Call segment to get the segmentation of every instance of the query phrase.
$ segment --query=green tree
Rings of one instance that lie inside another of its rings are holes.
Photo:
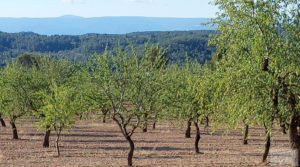
[[[97,69],[99,70],[96,77],[101,87],[101,94],[105,95],[104,99],[108,101],[112,110],[111,116],[115,123],[117,124],[126,140],[128,141],[130,148],[128,155],[128,165],[132,167],[132,160],[135,146],[132,137],[136,129],[139,127],[143,128],[143,122],[146,120],[144,116],[148,116],[153,114],[153,110],[151,108],[152,102],[158,99],[153,98],[149,93],[155,93],[152,86],[159,87],[156,78],[160,76],[156,73],[162,70],[158,68],[152,68],[160,61],[149,61],[148,58],[138,55],[138,54],[133,47],[132,50],[128,53],[121,50],[117,50],[115,55],[111,56],[106,52],[106,53],[97,57]]]
[[[218,67],[223,69],[224,80],[230,81],[223,85],[221,91],[224,98],[230,97],[226,99],[222,99],[222,104],[218,105],[221,111],[226,110],[229,112],[229,117],[233,116],[232,122],[238,122],[237,120],[247,121],[247,124],[258,122],[266,127],[266,144],[262,162],[266,162],[268,153],[270,148],[272,126],[276,118],[284,130],[286,124],[293,124],[293,118],[297,119],[297,115],[294,109],[295,105],[299,99],[294,98],[293,94],[297,94],[296,85],[299,85],[296,80],[299,69],[299,59],[296,52],[299,51],[299,18],[298,1],[256,1],[252,0],[246,1],[231,1],[215,0],[215,4],[220,8],[220,12],[214,21],[217,25],[220,33],[212,40],[217,47],[216,57],[220,59]],[[290,126],[290,134],[291,147],[299,151],[299,147],[294,147],[299,140],[295,140],[297,136]]]
[[[74,96],[73,92],[74,92],[71,87],[64,85],[58,86],[56,82],[54,81],[53,81],[50,86],[50,92],[48,92],[48,90],[41,91],[39,92],[42,99],[44,105],[40,107],[43,112],[44,116],[40,121],[40,126],[54,130],[56,133],[56,142],[57,156],[60,156],[60,151],[59,146],[60,136],[62,131],[67,128],[74,124],[75,120],[75,114],[77,110],[76,105],[76,99],[74,102]]]
[[[161,106],[161,99],[162,93],[165,88],[165,82],[164,80],[167,63],[165,51],[157,45],[153,45],[149,47],[148,45],[145,45],[144,49],[143,58],[145,62],[143,63],[143,67],[142,67],[146,72],[145,71],[146,74],[147,84],[144,85],[144,90],[142,95],[144,99],[144,108],[145,112],[142,116],[142,126],[143,132],[147,132],[147,130],[149,119],[154,118],[153,121],[153,126],[152,126],[155,130],[156,123],[159,116],[160,111],[162,110]]]
[[[0,100],[1,113],[8,118],[12,127],[13,135],[13,139],[19,139],[16,124],[16,120],[21,117],[27,114],[30,114],[30,108],[29,110],[30,100],[33,92],[31,71],[32,70],[21,66],[18,63],[14,62],[6,66],[6,68],[2,70],[1,74],[0,87],[1,91]]]
[[[82,115],[85,111],[83,108],[89,104],[87,100],[83,105],[83,103],[85,96],[84,96],[87,84],[89,81],[85,74],[84,74],[79,66],[77,67],[71,63],[67,61],[61,60],[56,60],[45,57],[39,57],[38,59],[39,69],[32,73],[34,81],[33,83],[35,88],[35,92],[32,98],[30,107],[33,112],[33,115],[35,115],[39,121],[43,122],[46,116],[44,109],[45,94],[41,94],[40,92],[51,94],[51,86],[54,82],[58,87],[63,86],[68,86],[77,91],[76,93],[72,92],[74,97],[76,97],[77,102],[71,105],[77,105],[78,107],[82,106],[82,110],[77,110],[75,115]],[[50,135],[52,129],[50,123],[47,127],[44,122],[42,127],[46,130],[43,142],[43,147],[49,147]]]
[[[200,153],[199,145],[200,137],[200,131],[199,124],[203,118],[207,118],[211,111],[211,93],[212,89],[211,85],[212,79],[210,70],[207,65],[204,66],[197,62],[193,62],[187,61],[182,66],[174,65],[169,68],[167,73],[168,87],[169,87],[165,93],[166,95],[164,102],[167,109],[166,114],[168,119],[179,121],[187,121],[187,128],[185,133],[185,137],[190,137],[191,126],[192,124],[196,127],[195,146],[195,152]]]

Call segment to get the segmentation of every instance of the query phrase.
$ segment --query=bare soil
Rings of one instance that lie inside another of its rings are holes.
[[[64,131],[60,142],[61,148],[61,157],[55,157],[56,153],[54,144],[55,136],[52,132],[51,139],[50,148],[42,148],[42,141],[44,132],[35,127],[33,120],[20,120],[17,124],[20,140],[12,140],[12,133],[9,124],[6,128],[0,127],[0,167],[19,166],[66,166],[70,167],[85,166],[125,166],[127,163],[128,144],[120,132],[115,122],[101,123],[100,118],[99,121],[78,121],[74,127],[69,131]],[[250,128],[249,144],[244,146],[242,141],[243,135],[240,129],[225,135],[220,129],[213,134],[206,134],[201,125],[201,130],[200,151],[204,154],[195,154],[194,149],[194,127],[192,127],[192,138],[188,139],[184,137],[184,127],[164,123],[162,124],[157,124],[157,128],[153,131],[149,126],[149,132],[144,133],[139,128],[133,136],[136,148],[133,161],[134,165],[139,166],[263,166],[260,163],[264,145],[264,129],[260,128]],[[288,135],[283,135],[277,128],[273,133],[273,137],[271,151],[284,149],[288,149]],[[283,164],[272,164],[276,166],[283,166]]]

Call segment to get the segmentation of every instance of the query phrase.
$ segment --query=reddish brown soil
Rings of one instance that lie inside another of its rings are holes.
[[[17,124],[20,140],[12,140],[10,125],[6,128],[0,127],[0,166],[6,167],[11,166],[67,166],[71,167],[82,166],[125,166],[127,163],[128,144],[120,132],[117,126],[112,122],[104,124],[96,121],[91,122],[83,121],[78,121],[72,130],[63,132],[61,144],[61,157],[55,157],[56,154],[54,144],[55,136],[51,135],[51,147],[47,149],[42,147],[43,131],[37,129],[32,122],[23,120]],[[242,145],[242,135],[241,131],[235,131],[225,136],[220,130],[211,135],[202,133],[201,139],[200,150],[205,154],[194,154],[194,138],[187,139],[183,137],[185,128],[167,124],[158,124],[156,130],[149,129],[149,132],[143,134],[140,129],[132,136],[136,146],[133,163],[137,166],[260,166],[261,155],[264,147],[264,130],[260,128],[250,128],[250,137],[248,145]],[[288,144],[287,135],[282,135],[277,128],[273,133],[272,145],[271,150],[288,148]],[[201,129],[203,133],[203,127]]]

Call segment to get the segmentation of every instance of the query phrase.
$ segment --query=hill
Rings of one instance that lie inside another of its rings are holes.
[[[151,44],[157,44],[166,49],[167,58],[171,62],[176,62],[184,60],[187,56],[193,59],[195,59],[202,63],[206,60],[209,59],[214,49],[213,47],[208,47],[208,37],[216,31],[173,31],[171,32],[141,32],[118,35],[98,34],[72,35],[54,35],[50,36],[27,32],[19,33],[8,33],[0,32],[0,65],[5,65],[5,62],[13,59],[22,53],[29,52],[46,54],[53,57],[60,58],[64,58],[76,61],[84,61],[91,55],[94,53],[102,53],[106,48],[108,51],[112,51],[117,47],[127,49],[130,43],[141,50],[146,43]]]

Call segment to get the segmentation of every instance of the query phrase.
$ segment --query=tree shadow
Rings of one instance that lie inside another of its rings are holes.
[[[139,147],[138,149],[142,150],[151,151],[187,151],[191,149],[187,148],[181,148],[173,147],[164,146],[160,147]]]
[[[69,137],[87,137],[85,138],[94,137],[101,138],[101,137],[105,138],[110,137],[118,137],[118,135],[108,134],[63,134],[60,136]]]
[[[66,139],[61,141],[64,141],[62,142],[75,143],[127,143],[127,141],[123,140],[114,139],[110,140],[70,140]]]

